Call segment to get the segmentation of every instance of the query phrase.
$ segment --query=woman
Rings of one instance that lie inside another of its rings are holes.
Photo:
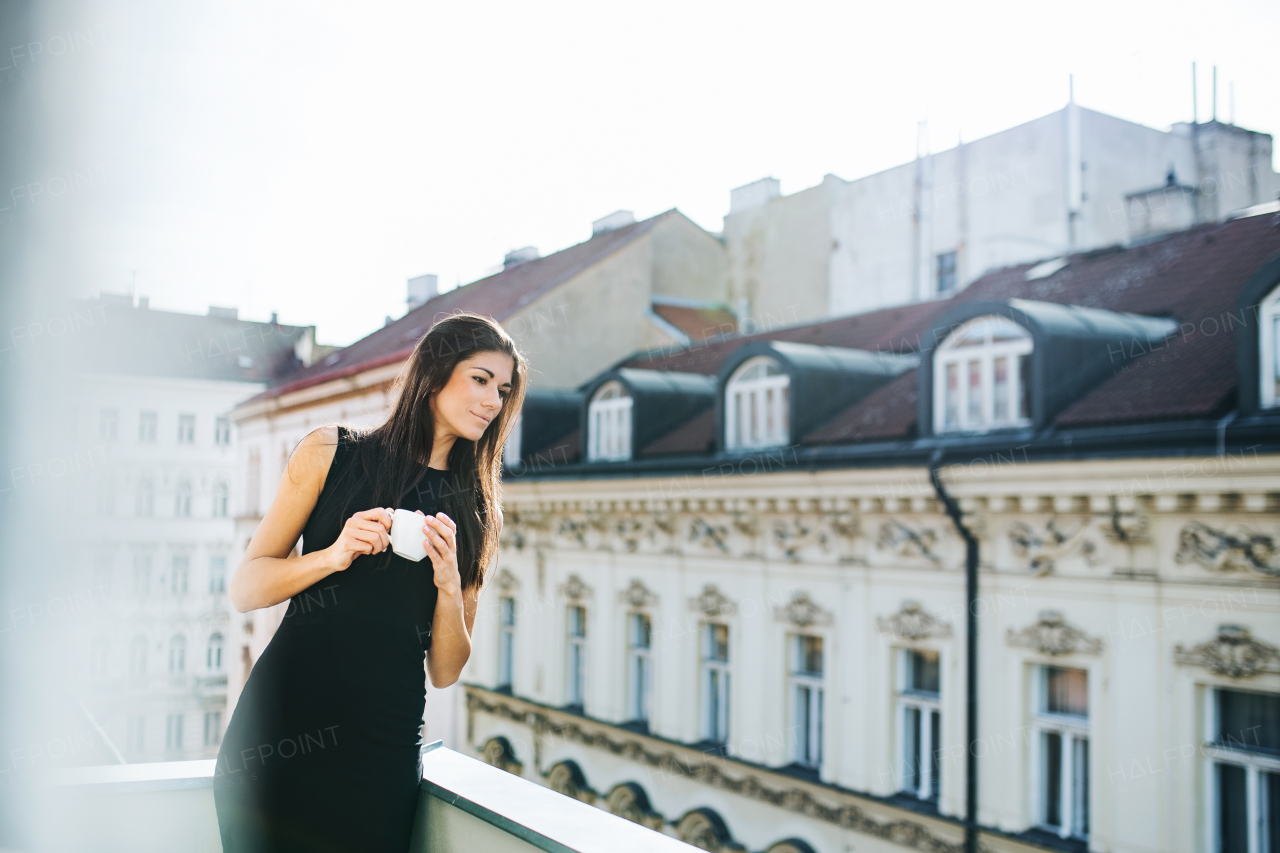
[[[425,702],[424,669],[437,689],[455,683],[469,656],[479,591],[496,554],[501,517],[498,501],[501,450],[523,402],[527,364],[510,337],[494,320],[463,313],[439,322],[421,339],[393,385],[395,403],[385,424],[364,432],[329,425],[307,434],[289,459],[274,500],[255,533],[229,588],[231,602],[240,613],[290,600],[281,624],[252,670],[225,733],[215,769],[215,801],[224,853],[271,851],[407,851],[419,787],[420,730]],[[429,561],[412,562],[388,550],[392,510],[401,507],[419,511]],[[301,534],[301,556],[290,555]]]

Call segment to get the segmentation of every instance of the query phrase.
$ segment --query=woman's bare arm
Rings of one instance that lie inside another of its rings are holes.
[[[299,444],[289,459],[272,503],[253,536],[229,586],[229,597],[236,610],[242,612],[271,606],[287,599],[336,571],[344,570],[359,553],[378,553],[390,544],[386,532],[390,525],[390,514],[379,508],[357,513],[347,521],[338,540],[328,548],[304,555],[289,557],[315,507],[336,452],[338,437],[336,425],[313,430]]]

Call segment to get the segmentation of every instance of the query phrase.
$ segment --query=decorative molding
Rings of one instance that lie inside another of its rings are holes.
[[[1272,536],[1256,533],[1241,525],[1230,526],[1219,530],[1199,522],[1192,521],[1185,524],[1179,534],[1178,549],[1173,559],[1180,564],[1194,563],[1215,572],[1250,571],[1272,577],[1280,576],[1280,553]]]
[[[698,808],[687,813],[675,824],[675,834],[677,838],[687,844],[710,853],[746,853],[746,848],[732,840],[722,819],[715,812],[705,808]]]
[[[567,516],[562,516],[557,527],[557,535],[570,539],[577,543],[579,547],[584,548],[589,547],[586,538],[589,526],[585,520],[580,520]]]
[[[790,601],[784,606],[774,606],[774,613],[775,619],[789,623],[800,628],[806,628],[815,625],[830,625],[834,622],[833,614],[812,601],[808,593],[803,591],[794,591]]]
[[[915,528],[895,519],[888,519],[880,525],[875,546],[881,550],[890,551],[902,557],[923,558],[935,564],[939,564],[941,559],[934,551],[939,536],[933,528],[923,527]]]
[[[641,786],[636,783],[624,782],[614,786],[605,799],[605,807],[609,812],[632,822],[656,831],[661,831],[666,821],[662,815],[652,811],[646,794]]]
[[[523,765],[515,757],[510,744],[505,737],[498,736],[489,738],[480,750],[482,761],[517,776],[523,776]]]
[[[799,515],[785,519],[775,519],[772,528],[773,539],[775,544],[790,562],[801,562],[803,551],[815,545],[826,551],[827,535],[814,520]]]
[[[563,597],[572,601],[580,601],[592,598],[594,592],[593,588],[588,585],[575,573],[570,575],[567,581],[559,586],[558,590]]]
[[[465,685],[469,734],[474,728],[474,716],[478,712],[525,724],[533,730],[535,743],[550,735],[632,761],[667,777],[680,776],[707,787],[715,788],[882,840],[925,853],[963,853],[963,843],[935,835],[926,826],[909,817],[885,821],[874,818],[859,804],[857,795],[836,791],[825,792],[831,799],[819,799],[805,786],[763,768],[756,770],[745,764],[681,745],[675,745],[602,723],[587,723],[575,715],[558,713],[513,697],[507,697],[470,685]]]
[[[640,516],[619,516],[614,523],[614,532],[626,552],[632,553],[637,552],[641,543],[646,540],[653,541],[653,530]]]
[[[1149,544],[1150,540],[1148,519],[1146,515],[1138,512],[1122,512],[1117,508],[1106,516],[1106,521],[1101,525],[1104,536],[1113,544],[1134,545]]]
[[[1216,638],[1186,650],[1182,644],[1176,644],[1174,652],[1174,660],[1179,663],[1201,666],[1216,674],[1236,678],[1252,678],[1264,672],[1280,672],[1280,649],[1267,643],[1253,638],[1248,628],[1240,625],[1220,624]]]
[[[1031,525],[1024,522],[1016,522],[1011,525],[1008,535],[1014,554],[1020,558],[1029,560],[1032,573],[1036,576],[1044,576],[1053,571],[1057,561],[1079,555],[1091,566],[1097,565],[1096,545],[1086,537],[1090,526],[1088,522],[1082,521],[1077,528],[1069,533],[1064,530],[1057,518],[1051,518],[1045,523],[1043,532],[1036,531]]]
[[[735,615],[737,611],[736,605],[723,595],[714,584],[706,584],[699,596],[688,598],[689,609],[694,612],[698,612],[707,618],[722,618]]]
[[[658,596],[646,587],[642,580],[634,577],[627,588],[619,592],[618,597],[619,602],[628,604],[634,608],[643,608],[655,606],[658,602]]]
[[[889,618],[880,617],[876,620],[880,633],[891,634],[902,641],[911,643],[932,638],[949,638],[952,634],[951,624],[941,621],[924,609],[919,602],[909,600],[903,602],[898,612]]]
[[[544,776],[548,787],[556,792],[588,804],[594,805],[599,795],[587,785],[584,777],[578,765],[574,762],[566,760],[553,765]]]
[[[519,591],[520,587],[520,581],[509,569],[504,568],[500,570],[497,579],[497,585],[504,593],[514,593]]]
[[[1051,610],[1041,611],[1036,623],[1017,632],[1010,628],[1007,633],[1007,642],[1010,646],[1030,648],[1044,655],[1057,656],[1076,653],[1099,654],[1103,649],[1102,639],[1090,637],[1081,630],[1067,623],[1062,613]]]
[[[714,548],[724,555],[730,553],[728,541],[729,533],[728,526],[721,524],[713,524],[701,516],[695,516],[690,520],[688,540],[706,550]]]

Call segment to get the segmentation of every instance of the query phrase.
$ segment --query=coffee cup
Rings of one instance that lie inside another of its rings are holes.
[[[392,524],[389,534],[391,547],[394,553],[411,561],[418,562],[427,556],[425,543],[426,535],[423,530],[425,516],[414,511],[398,508],[392,514]]]

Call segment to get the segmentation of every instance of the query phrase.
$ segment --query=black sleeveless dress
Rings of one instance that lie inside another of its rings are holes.
[[[437,597],[430,557],[414,563],[387,550],[381,554],[357,556],[345,571],[333,573],[291,599],[281,625],[254,666],[228,724],[215,767],[214,797],[224,853],[303,851],[310,853],[406,853],[410,839],[419,787],[420,732],[426,697],[425,659]],[[339,441],[322,492],[303,532],[303,554],[333,545],[349,515],[374,507],[371,483],[363,476],[342,477],[355,452],[352,433],[339,426]],[[441,497],[448,483],[448,471],[431,469],[399,505],[431,515],[444,509]]]

